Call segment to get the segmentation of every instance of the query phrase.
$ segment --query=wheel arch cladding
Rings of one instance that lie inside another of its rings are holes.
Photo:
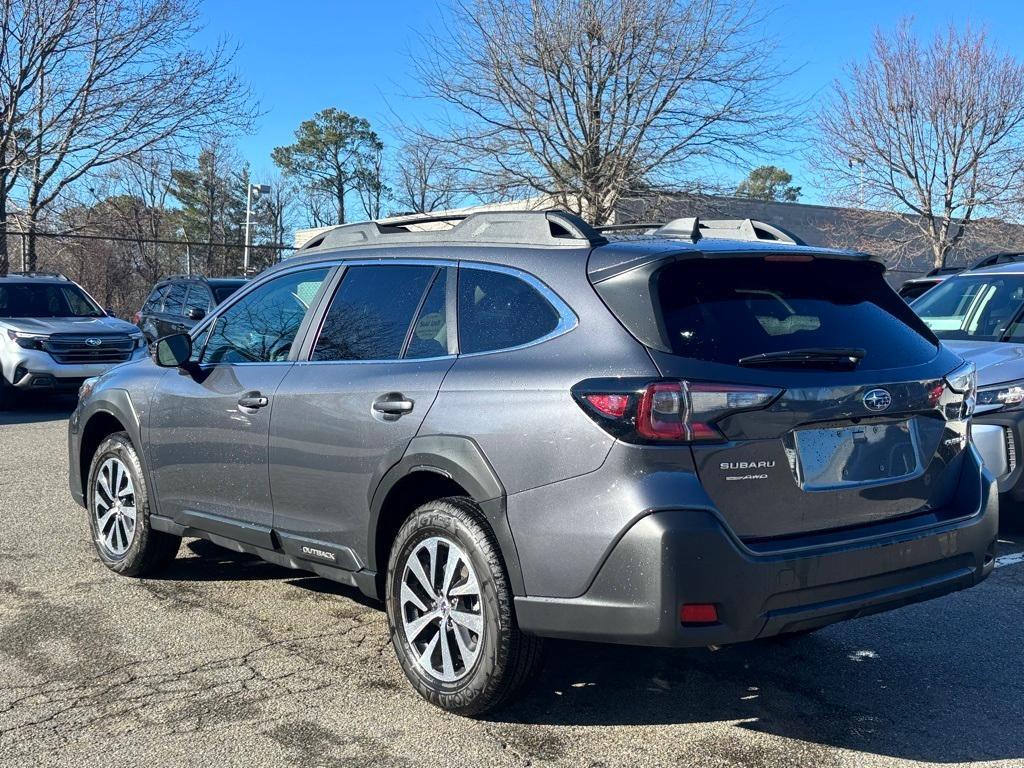
[[[517,553],[507,519],[504,488],[492,467],[477,444],[469,437],[436,435],[413,438],[402,459],[384,475],[374,494],[370,504],[367,556],[369,569],[378,573],[377,588],[379,595],[383,595],[382,587],[391,546],[402,523],[417,507],[432,500],[449,496],[468,496],[478,505],[499,546],[515,595],[523,594],[523,581]]]
[[[81,417],[81,430],[78,442],[78,461],[81,490],[84,495],[92,458],[102,441],[111,434],[122,431],[126,432],[139,453],[140,449],[140,423],[128,391],[120,389],[111,389],[103,392],[101,396],[90,402]],[[151,479],[146,475],[145,479],[148,485]]]

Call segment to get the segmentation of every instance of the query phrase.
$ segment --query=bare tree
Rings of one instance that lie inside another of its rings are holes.
[[[775,46],[759,32],[762,20],[749,0],[455,0],[458,25],[432,41],[430,52],[415,63],[426,92],[450,106],[452,114],[436,136],[458,151],[485,193],[502,195],[517,187],[550,196],[598,224],[609,221],[620,194],[642,185],[677,184],[687,175],[697,175],[702,161],[736,160],[784,134],[781,105],[771,92],[781,75],[772,61]]]
[[[1018,202],[1024,180],[1024,65],[992,46],[985,33],[952,26],[925,44],[914,37],[909,21],[904,21],[891,36],[877,31],[872,52],[865,62],[851,66],[848,84],[836,83],[834,100],[819,113],[820,141],[813,156],[841,201],[892,210],[920,231],[930,248],[935,266],[943,266],[978,214]]]
[[[396,207],[400,212],[417,213],[427,213],[454,207],[463,195],[466,182],[461,176],[454,157],[439,143],[412,136],[400,150],[396,159],[397,168],[392,184],[392,195]]]
[[[24,208],[29,224],[29,267],[35,264],[35,232],[44,212],[65,190],[92,172],[174,138],[195,140],[215,129],[221,133],[247,129],[256,115],[248,91],[231,71],[232,51],[222,43],[208,53],[189,47],[198,28],[196,0],[8,0],[0,4],[0,102],[4,111],[0,134],[0,221],[6,221],[8,195],[20,184],[24,192]],[[7,254],[0,238],[0,273],[7,269]]]

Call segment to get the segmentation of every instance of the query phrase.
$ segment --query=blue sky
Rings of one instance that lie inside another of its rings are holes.
[[[199,42],[203,44],[224,36],[240,47],[236,61],[238,71],[251,85],[266,112],[254,135],[239,139],[239,149],[256,173],[271,168],[270,153],[272,147],[290,142],[296,125],[322,108],[333,106],[367,118],[388,142],[388,126],[397,116],[428,116],[432,107],[427,102],[407,97],[417,89],[410,72],[409,54],[421,45],[420,33],[445,21],[445,5],[434,0],[389,0],[369,3],[350,0],[246,0],[206,0],[202,8],[205,29]],[[875,27],[892,28],[903,16],[913,16],[922,35],[949,23],[984,26],[1001,46],[1020,58],[1024,55],[1024,3],[1019,0],[932,0],[928,2],[865,0],[838,3],[831,0],[781,0],[771,4],[767,31],[778,39],[785,62],[798,71],[787,81],[783,95],[815,102],[825,94],[849,61],[865,56]],[[765,158],[789,169],[805,190],[804,202],[822,202],[822,194],[797,157]],[[742,178],[746,169],[721,168],[724,178]]]

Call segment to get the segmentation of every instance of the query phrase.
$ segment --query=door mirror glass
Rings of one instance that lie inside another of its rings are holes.
[[[156,345],[155,356],[155,361],[158,366],[169,368],[175,368],[183,366],[189,361],[192,351],[192,344],[190,336],[186,334],[176,334],[159,339]]]
[[[197,307],[193,307],[187,310],[187,314],[188,318],[194,321],[199,321],[203,319],[206,315],[205,310]]]

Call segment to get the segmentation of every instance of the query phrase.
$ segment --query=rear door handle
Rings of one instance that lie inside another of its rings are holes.
[[[242,408],[255,409],[263,408],[269,404],[269,399],[258,392],[249,392],[240,397],[237,404]]]
[[[412,412],[414,405],[414,401],[410,400],[400,393],[393,392],[382,395],[375,400],[372,405],[373,410],[380,413],[391,416],[400,416]]]

